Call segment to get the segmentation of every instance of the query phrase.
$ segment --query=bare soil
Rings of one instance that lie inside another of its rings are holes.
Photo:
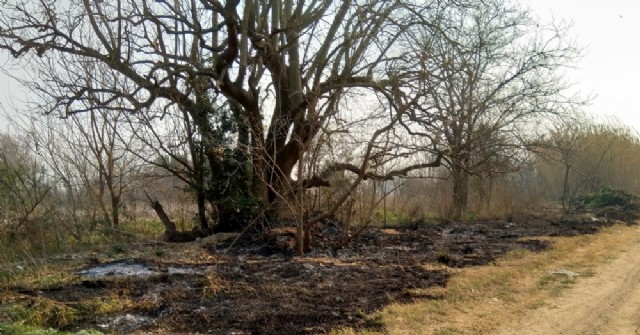
[[[577,285],[560,297],[551,301],[544,307],[534,311],[528,315],[523,316],[522,320],[499,331],[497,335],[535,335],[539,334],[560,335],[623,335],[640,334],[640,244],[636,243],[619,257],[608,264],[603,265],[597,268],[595,276],[579,280]]]
[[[513,221],[459,222],[392,229],[369,228],[355,238],[347,247],[335,250],[335,246],[343,235],[336,222],[327,221],[314,230],[315,249],[303,257],[292,257],[293,236],[290,229],[278,230],[266,239],[241,241],[228,250],[229,243],[215,245],[190,243],[173,245],[162,251],[173,255],[183,253],[186,260],[178,262],[170,257],[123,257],[126,262],[145,265],[152,273],[142,276],[109,276],[96,278],[81,276],[72,284],[35,290],[18,287],[9,288],[10,292],[35,298],[42,297],[79,308],[84,302],[111,296],[128,301],[121,311],[112,315],[100,315],[86,311],[74,322],[65,328],[69,330],[92,328],[117,333],[197,334],[323,334],[340,327],[380,330],[383,324],[368,315],[392,303],[410,302],[416,299],[438,299],[421,294],[425,288],[437,286],[446,287],[450,274],[448,268],[488,264],[512,249],[523,249],[537,251],[550,247],[547,236],[570,236],[596,233],[600,228],[614,224],[609,220],[598,220],[588,217],[566,219],[552,219],[541,217],[525,217]],[[639,276],[632,273],[628,287],[635,287]],[[81,264],[75,271],[89,268],[96,265]],[[638,313],[633,304],[629,313]],[[635,271],[640,272],[640,265],[635,265]],[[97,265],[110,264],[102,260]],[[536,334],[551,334],[546,332],[532,332]]]

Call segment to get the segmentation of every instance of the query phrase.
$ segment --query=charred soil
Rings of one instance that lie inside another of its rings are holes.
[[[583,216],[570,218],[525,217],[513,221],[458,222],[402,228],[367,228],[345,247],[335,250],[335,246],[343,236],[336,224],[328,221],[314,229],[315,249],[302,257],[292,257],[293,236],[290,229],[277,229],[265,240],[240,240],[230,248],[230,241],[217,244],[193,243],[164,245],[162,253],[183,256],[184,262],[171,257],[135,256],[117,260],[99,260],[98,264],[78,264],[75,269],[79,277],[71,284],[36,289],[12,286],[5,292],[27,299],[44,298],[78,309],[77,317],[65,327],[70,330],[92,328],[114,333],[136,333],[281,334],[317,334],[343,327],[358,329],[380,329],[383,325],[371,313],[391,303],[409,302],[418,299],[438,299],[422,294],[425,288],[437,286],[446,287],[452,267],[478,266],[491,263],[506,252],[518,249],[537,251],[550,247],[548,236],[570,236],[596,233],[600,228],[614,224],[611,220]],[[87,301],[98,301],[105,297],[116,297],[126,302],[115,313],[95,313],[85,307]],[[144,269],[141,273],[108,272],[102,275],[88,275],[91,268],[131,264]],[[138,246],[137,249],[154,248],[157,252],[158,246]]]

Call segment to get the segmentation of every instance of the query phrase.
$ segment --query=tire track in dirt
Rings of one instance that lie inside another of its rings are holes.
[[[549,302],[547,306],[533,311],[516,324],[497,332],[498,335],[604,335],[633,335],[640,334],[640,243],[634,243],[630,248],[610,263],[602,265],[596,269],[596,274],[592,277],[578,279],[577,283],[563,297],[555,298]],[[640,229],[635,232],[640,235]]]
[[[635,285],[632,291],[623,305],[618,308],[605,326],[600,328],[600,334],[607,335],[640,334],[640,288],[638,285],[638,276],[637,276],[631,280]]]

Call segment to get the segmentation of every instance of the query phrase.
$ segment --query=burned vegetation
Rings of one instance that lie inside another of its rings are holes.
[[[6,290],[3,303],[42,304],[63,307],[74,311],[67,320],[49,315],[49,326],[68,330],[93,329],[116,333],[141,333],[174,334],[178,333],[239,334],[319,334],[342,328],[380,330],[383,326],[374,313],[392,303],[404,303],[422,299],[440,299],[428,293],[430,288],[446,286],[454,268],[489,265],[509,251],[520,250],[541,251],[551,246],[548,237],[592,234],[616,221],[587,214],[568,216],[517,217],[510,221],[454,222],[391,228],[368,228],[352,238],[350,243],[338,249],[343,233],[338,222],[326,220],[314,228],[315,248],[303,257],[294,257],[295,234],[289,228],[274,229],[270,235],[259,237],[243,237],[221,241],[180,243],[131,247],[128,253],[115,258],[100,254],[89,265],[83,257],[61,258],[57,262],[68,262],[68,269],[76,275],[69,283],[47,287],[11,287]],[[183,258],[158,256],[168,252]],[[116,305],[111,312],[104,305]]]

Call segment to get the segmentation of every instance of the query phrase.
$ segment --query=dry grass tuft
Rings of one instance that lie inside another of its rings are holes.
[[[78,319],[78,310],[60,302],[39,296],[32,297],[30,296],[14,296],[4,299],[2,308],[0,308],[0,315],[4,318],[21,320],[22,324],[34,326],[43,326],[59,328],[64,327],[71,324]]]

